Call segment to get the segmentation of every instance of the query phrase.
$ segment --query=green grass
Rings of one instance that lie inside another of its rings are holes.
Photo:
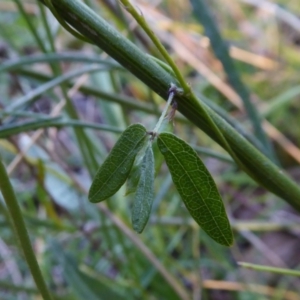
[[[22,243],[27,229],[41,273],[54,299],[298,299],[300,279],[289,275],[299,272],[299,212],[300,208],[299,175],[299,99],[297,30],[287,26],[282,12],[276,17],[242,1],[190,1],[203,6],[212,13],[206,19],[192,14],[192,5],[184,1],[162,1],[157,7],[139,2],[134,7],[147,23],[136,25],[132,17],[117,2],[91,0],[82,2],[65,0],[52,2],[60,17],[94,45],[78,39],[62,28],[45,5],[50,1],[0,1],[0,84],[1,98],[0,153],[13,189],[7,193],[3,168],[1,174],[1,190],[6,203],[0,201],[1,238],[0,243],[0,299],[33,299],[44,290],[41,276],[30,259],[28,267],[22,251],[30,249]],[[191,218],[172,182],[166,166],[157,154],[154,199],[150,219],[142,234],[135,234],[130,223],[134,194],[125,195],[125,186],[107,201],[97,204],[88,202],[88,191],[95,173],[126,127],[134,123],[141,123],[149,130],[153,129],[164,107],[171,81],[183,87],[186,93],[177,96],[178,109],[174,121],[174,133],[194,147],[213,177],[223,199],[233,230],[235,242],[231,248],[222,247],[209,238]],[[248,56],[218,56],[217,47],[230,45],[260,56],[260,67],[254,65]],[[273,137],[264,125],[267,120],[295,145],[294,153],[286,142]],[[208,48],[203,35],[213,25],[219,34]],[[168,51],[161,54],[149,38],[153,38],[152,32],[144,33],[147,25]],[[281,6],[295,18],[298,14],[297,1],[293,0]],[[201,63],[205,64],[210,72],[221,78],[220,82],[213,81],[208,72],[201,72]],[[278,62],[279,67],[269,70],[263,57]],[[241,109],[235,106],[234,99],[242,99]],[[242,96],[246,88],[251,102]]]

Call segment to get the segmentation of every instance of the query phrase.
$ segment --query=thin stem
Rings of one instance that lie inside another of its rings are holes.
[[[248,142],[221,117],[210,109],[206,104],[199,100],[193,95],[185,93],[177,96],[176,101],[178,105],[178,110],[192,122],[206,133],[231,154],[241,168],[245,171],[255,180],[272,192],[283,198],[295,208],[300,211],[300,190],[297,184],[287,176]],[[52,2],[58,12],[68,23],[82,34],[93,40],[95,44],[126,68],[148,86],[165,99],[168,97],[168,89],[171,82],[176,82],[176,78],[159,65],[152,60],[143,52],[111,26],[91,9],[78,0],[62,0]]]
[[[175,95],[175,92],[170,92],[167,102],[161,115],[154,129],[153,130],[154,136],[156,132],[157,133],[166,115],[168,109]]]
[[[260,265],[248,263],[242,262],[238,262],[238,266],[239,265],[246,268],[255,270],[260,271],[270,272],[284,275],[299,276],[300,276],[300,270],[294,270],[282,268],[278,268],[274,267]]]
[[[68,73],[60,75],[55,77],[51,80],[44,84],[29,92],[25,95],[16,100],[11,104],[6,107],[6,111],[15,110],[19,109],[21,107],[26,104],[30,103],[36,100],[38,96],[55,87],[67,81],[86,73],[90,73],[100,71],[102,67],[100,66],[87,66],[77,70],[68,72]]]
[[[41,19],[45,29],[46,33],[47,41],[49,42],[50,48],[51,49],[47,49],[47,52],[55,52],[55,49],[53,37],[48,23],[44,5],[43,6],[41,2],[38,2],[38,6],[41,14]]]
[[[18,238],[26,260],[36,285],[40,292],[44,300],[51,300],[52,298],[50,293],[45,282],[38,264],[33,250],[21,211],[20,207],[17,200],[12,186],[9,179],[5,167],[0,159],[0,188],[14,226],[15,232]]]
[[[143,29],[169,64],[173,71],[183,90],[185,95],[189,95],[192,100],[199,103],[199,108],[201,109],[202,113],[212,129],[218,137],[222,142],[225,148],[230,154],[239,164],[243,164],[241,160],[237,156],[231,148],[229,144],[226,139],[213,120],[210,116],[208,112],[193,92],[190,87],[185,81],[180,71],[171,57],[149,26],[145,20],[143,16],[140,15],[137,11],[132,5],[129,0],[120,0],[126,9],[134,18]]]
[[[80,40],[84,41],[85,42],[89,42],[87,43],[93,44],[93,42],[76,31],[65,22],[56,11],[56,10],[52,4],[51,0],[45,0],[45,2],[47,6],[52,13],[56,18],[58,22],[59,22],[62,27],[74,36]]]
[[[198,100],[191,90],[189,85],[185,82],[184,78],[171,57],[160,41],[156,36],[148,25],[143,16],[141,16],[128,0],[120,0],[124,6],[127,11],[131,14],[138,23],[144,30],[160,52],[169,64],[182,87],[185,93],[190,93],[191,98],[192,98],[196,101]],[[229,144],[227,142],[210,117],[203,107],[202,108],[204,113],[210,122],[212,126],[219,136],[223,141],[228,151],[237,161],[238,159],[230,148]],[[166,111],[164,111],[158,123],[153,131],[157,132],[164,118]],[[164,110],[168,109],[169,104],[168,103]],[[169,98],[168,101],[169,103]]]
[[[7,71],[15,70],[25,65],[30,65],[36,63],[47,63],[64,61],[92,63],[101,64],[109,69],[125,70],[124,68],[112,60],[102,59],[98,56],[85,56],[87,55],[82,53],[68,52],[61,53],[56,53],[36,54],[28,56],[20,57],[11,59],[3,62],[0,67],[0,73]]]
[[[139,13],[128,0],[120,0],[124,6],[124,7],[134,18],[147,34],[152,41],[160,52],[169,65],[172,69],[176,77],[179,82],[185,93],[189,93],[190,91],[190,87],[185,81],[185,80],[180,71],[177,67],[175,63],[165,48],[157,37],[148,25],[143,16],[139,14]]]
[[[23,4],[21,0],[14,0],[14,1],[18,8],[18,11],[21,12],[22,17],[26,20],[25,21],[31,32],[31,33],[35,39],[35,40],[40,48],[43,52],[47,52],[46,49],[42,40],[38,34],[37,30],[36,30],[31,18],[29,16],[26,12],[23,6]]]
[[[74,120],[64,120],[59,117],[58,118],[54,118],[42,119],[33,121],[25,122],[18,124],[11,124],[3,125],[0,130],[0,138],[6,138],[13,135],[23,132],[35,130],[43,128],[56,127],[67,127],[88,128],[116,133],[121,133],[123,130],[119,128],[112,126],[87,122],[80,121],[76,119]]]

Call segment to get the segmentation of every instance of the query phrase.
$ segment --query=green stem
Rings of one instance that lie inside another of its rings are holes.
[[[46,32],[46,37],[47,41],[50,45],[50,49],[47,49],[47,52],[55,52],[55,49],[54,42],[50,27],[48,24],[46,15],[45,11],[45,7],[39,2],[38,1],[38,6],[40,11],[41,17],[42,22]]]
[[[0,159],[0,188],[7,207],[11,218],[14,225],[15,232],[18,238],[26,260],[36,285],[40,292],[44,300],[51,300],[52,298],[50,293],[44,280],[40,269],[33,250],[21,211],[20,207],[17,200],[12,186],[9,179],[5,167]]]
[[[14,1],[17,6],[19,11],[24,18],[26,23],[30,30],[38,45],[43,52],[47,52],[46,49],[46,48],[35,27],[30,17],[26,12],[24,8],[23,4],[21,0],[14,0]]]
[[[198,107],[202,110],[202,114],[216,134],[222,142],[225,148],[237,162],[239,159],[234,153],[219,129],[215,124],[212,119],[207,112],[201,101],[199,101],[190,87],[186,82],[180,71],[177,67],[175,63],[165,48],[146,22],[143,16],[140,15],[137,11],[132,5],[129,0],[120,0],[123,4],[125,8],[135,19],[147,34],[152,41],[169,64],[172,69],[184,92],[187,95],[196,102],[198,102]],[[242,162],[239,163],[242,164]]]
[[[167,102],[159,119],[154,129],[153,130],[154,135],[158,132],[164,119],[168,109],[175,95],[174,91],[173,93],[172,91],[169,95]]]
[[[124,6],[125,8],[134,18],[147,34],[152,41],[160,52],[169,65],[172,69],[181,86],[185,93],[189,93],[190,91],[190,87],[185,81],[185,80],[180,71],[177,67],[175,63],[165,48],[157,37],[148,25],[143,16],[139,14],[132,4],[127,0],[120,0]]]
[[[300,270],[292,270],[283,268],[279,268],[267,266],[265,266],[254,264],[242,262],[238,262],[239,265],[246,268],[261,271],[270,272],[284,275],[299,276],[300,276]]]
[[[80,40],[93,44],[90,40],[86,38],[82,35],[76,31],[65,22],[60,16],[53,5],[52,6],[51,0],[45,0],[46,5],[47,5],[50,10],[62,27],[74,36]]]
[[[114,94],[100,90],[94,87],[86,85],[83,85],[77,90],[87,96],[94,96],[97,100],[101,99],[101,101],[107,101],[117,103],[127,108],[141,111],[159,116],[161,114],[160,110],[153,108],[153,105],[149,105],[148,103],[142,103],[134,98],[126,96],[119,94]],[[18,69],[18,74],[28,78],[37,80],[41,82],[46,82],[55,79],[55,78],[45,74],[40,73],[27,69]],[[174,118],[177,122],[186,123],[191,124],[184,116],[178,116]],[[15,112],[7,111],[0,112],[0,117],[2,114],[9,115],[14,115]],[[73,85],[69,82],[67,82],[68,87]]]
[[[84,85],[79,88],[80,92],[88,96],[93,96],[97,99],[114,102],[124,106],[124,107],[138,110],[152,114],[159,115],[162,113],[158,110],[153,108],[153,106],[146,103],[141,103],[130,97],[118,94],[114,94],[102,91],[97,88],[85,85]],[[264,151],[264,148],[256,138],[244,129],[242,125],[225,111],[211,100],[202,95],[200,95],[201,100],[207,105],[216,113],[225,120],[236,130],[260,151]],[[40,73],[27,69],[19,69],[17,74],[33,79],[43,82],[49,81],[55,78],[48,75]],[[181,116],[175,117],[176,122],[189,123],[189,122],[186,118]],[[72,86],[71,82],[67,82],[68,86]],[[6,114],[12,114],[10,111]]]
[[[242,169],[250,175],[255,180],[272,192],[283,198],[295,208],[300,211],[300,190],[297,184],[290,179],[265,156],[263,155],[229,125],[226,121],[213,111],[204,103],[195,97],[185,93],[182,95],[177,95],[176,100],[178,104],[178,110],[197,126],[204,131],[213,139],[228,151]],[[102,49],[157,93],[165,99],[168,97],[168,91],[171,83],[177,81],[173,76],[152,60],[93,11],[80,1],[76,0],[62,0],[53,2],[56,9],[65,20],[82,34],[93,40],[96,45]]]

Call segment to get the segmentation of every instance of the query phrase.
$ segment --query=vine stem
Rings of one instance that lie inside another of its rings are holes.
[[[52,300],[52,298],[43,277],[34,253],[30,240],[20,208],[5,168],[1,159],[0,160],[0,189],[2,193],[4,199],[17,236],[20,243],[19,247],[20,246],[23,251],[26,260],[36,285],[40,292],[44,300]]]

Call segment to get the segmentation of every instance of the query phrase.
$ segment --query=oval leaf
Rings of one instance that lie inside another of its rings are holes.
[[[107,158],[98,170],[90,188],[88,197],[90,202],[100,202],[110,197],[116,193],[125,182],[129,174],[137,154],[144,144],[147,135],[145,127],[140,124],[133,124],[124,131]]]
[[[158,145],[160,150],[164,156],[172,177],[174,183],[186,206],[191,215],[207,234],[217,242],[223,245],[230,246],[233,242],[233,238],[231,229],[222,200],[215,183],[209,172],[194,150],[184,141],[172,134],[168,133],[161,133],[158,137]]]
[[[141,170],[141,174],[139,182],[137,187],[136,192],[135,198],[132,210],[132,222],[134,230],[141,234],[149,218],[151,211],[153,201],[154,197],[154,158],[152,149],[152,145],[151,147],[150,143],[146,150],[142,161]]]

